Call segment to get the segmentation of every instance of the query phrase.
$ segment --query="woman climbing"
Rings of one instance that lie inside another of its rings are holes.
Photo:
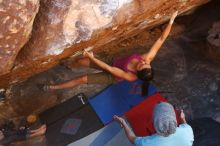
[[[72,68],[82,66],[94,68],[98,67],[107,72],[104,72],[93,74],[84,75],[63,83],[55,85],[50,85],[44,86],[45,91],[46,90],[52,90],[69,88],[74,87],[81,84],[98,84],[103,83],[108,84],[115,83],[115,81],[123,80],[132,81],[139,79],[143,81],[142,90],[142,95],[146,95],[147,93],[146,88],[147,90],[148,82],[153,79],[153,73],[151,65],[151,63],[155,57],[157,53],[168,36],[171,30],[172,25],[178,13],[177,11],[173,13],[167,26],[160,37],[156,41],[148,52],[141,55],[139,54],[132,54],[132,55],[113,60],[112,66],[105,63],[109,61],[102,61],[94,57],[93,53],[92,52],[88,52],[84,50],[83,54],[84,58],[81,58],[74,62],[73,64],[69,65]]]

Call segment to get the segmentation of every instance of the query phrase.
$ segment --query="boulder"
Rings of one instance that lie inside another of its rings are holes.
[[[14,64],[17,55],[26,42],[28,41],[32,30],[32,26],[39,7],[39,0],[0,0],[0,53],[0,75],[7,74],[5,73],[11,72],[10,71]]]
[[[14,64],[14,68],[8,73],[0,76],[0,87],[4,87],[16,82],[21,81],[35,74],[45,71],[59,63],[59,61],[75,54],[80,54],[80,50],[87,48],[94,50],[110,42],[116,41],[117,42],[121,41],[142,31],[143,29],[152,27],[163,23],[169,19],[171,14],[177,10],[182,13],[203,4],[208,2],[208,0],[101,0],[103,1],[95,0],[42,0],[40,4],[40,8],[35,20],[31,38],[20,51],[15,61],[10,59],[10,64]],[[1,64],[1,68],[4,68],[4,72],[7,70]],[[16,38],[22,39],[23,38],[17,35]],[[28,29],[28,26],[22,28]],[[20,50],[16,49],[16,53]]]
[[[207,48],[206,53],[209,55],[207,56],[213,60],[213,61],[220,62],[220,21],[218,21],[214,23],[212,27],[208,32],[207,41]]]

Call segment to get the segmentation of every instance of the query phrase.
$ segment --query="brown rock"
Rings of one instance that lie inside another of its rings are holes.
[[[210,58],[215,61],[216,61],[220,62],[220,21],[216,22],[215,22],[210,30],[209,30],[207,38],[208,45],[207,49],[207,53],[209,57]]]
[[[60,60],[72,55],[78,51],[89,47],[96,49],[110,42],[123,40],[128,37],[135,35],[144,29],[152,27],[167,21],[172,13],[177,10],[181,13],[190,9],[208,2],[208,0],[140,0],[104,0],[100,1],[96,0],[64,0],[66,1],[58,0],[42,0],[39,12],[35,20],[32,36],[29,41],[19,53],[18,58],[17,56],[15,66],[11,72],[0,77],[0,86],[3,86],[20,81],[37,73],[44,71],[57,64]]]
[[[28,40],[32,29],[32,25],[36,14],[38,11],[39,4],[39,0],[0,0],[0,53],[0,75],[1,75],[10,71],[14,64],[14,62],[18,53],[23,46]]]

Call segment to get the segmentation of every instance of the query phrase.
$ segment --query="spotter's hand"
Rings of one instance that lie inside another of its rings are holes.
[[[182,120],[185,120],[185,115],[183,111],[184,110],[181,110],[180,117]]]
[[[122,125],[123,125],[124,121],[125,123],[124,119],[118,116],[114,115],[113,118],[115,121]]]

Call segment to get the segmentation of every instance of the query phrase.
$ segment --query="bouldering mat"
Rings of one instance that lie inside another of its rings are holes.
[[[123,81],[119,83],[112,85],[97,95],[89,99],[89,102],[103,123],[106,124],[113,120],[113,116],[116,115],[121,116],[127,111],[145,99],[147,96],[142,96],[141,93],[141,89],[142,81],[138,80],[137,80],[133,82]],[[153,95],[156,91],[156,88],[152,85],[150,83],[148,90],[148,96]]]

